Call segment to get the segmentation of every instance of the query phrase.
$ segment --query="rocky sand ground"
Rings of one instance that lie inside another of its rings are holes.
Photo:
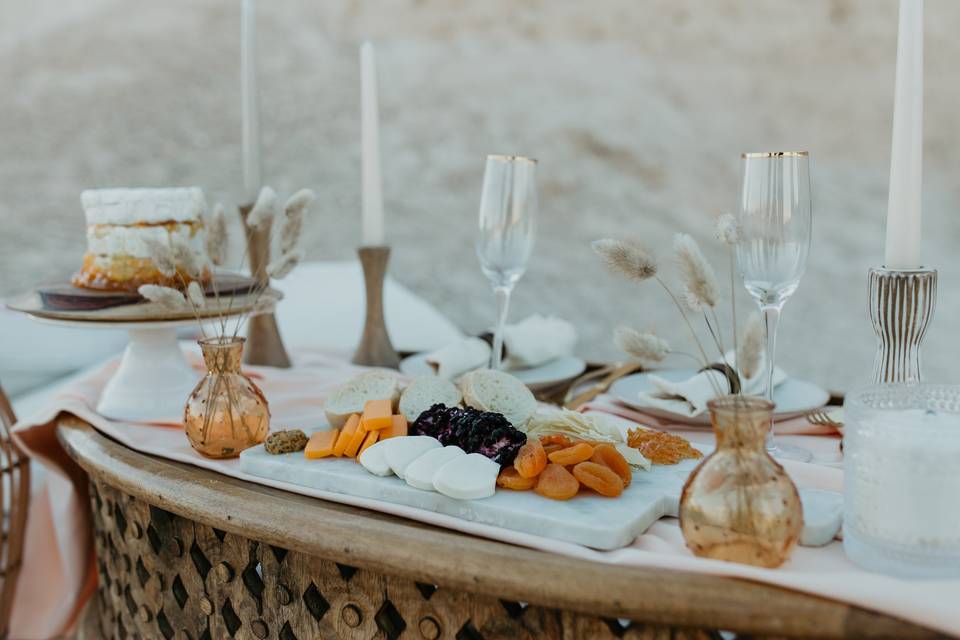
[[[259,6],[264,161],[268,182],[283,194],[308,185],[320,196],[305,242],[311,259],[347,259],[359,238],[359,89],[357,43],[367,37],[377,44],[380,72],[384,188],[395,277],[434,303],[467,330],[479,330],[491,320],[493,301],[472,250],[484,155],[489,152],[520,152],[540,158],[541,231],[530,269],[517,288],[513,318],[537,311],[566,316],[582,330],[581,353],[594,358],[618,357],[609,335],[622,322],[656,330],[679,345],[685,340],[672,310],[656,290],[630,285],[606,274],[588,248],[590,239],[608,236],[635,237],[655,248],[667,248],[673,232],[688,232],[701,239],[717,266],[725,265],[725,255],[712,242],[711,217],[737,206],[740,151],[808,148],[812,157],[815,227],[808,273],[784,312],[781,361],[791,372],[846,389],[869,377],[874,345],[866,309],[866,268],[882,261],[897,15],[895,0],[811,0],[804,2],[745,0],[625,0],[450,3],[431,0],[383,2],[279,0]],[[201,185],[211,201],[238,202],[240,178],[238,49],[239,3],[219,0],[37,0],[31,3],[0,0],[0,142],[0,296],[67,273],[78,265],[84,244],[79,191],[94,186]],[[960,310],[960,260],[956,255],[960,120],[955,61],[960,57],[960,2],[927,0],[924,258],[941,271],[939,309],[926,343],[926,369],[931,379],[957,380],[953,318]]]

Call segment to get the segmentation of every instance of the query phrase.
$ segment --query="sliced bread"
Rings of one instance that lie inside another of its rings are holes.
[[[325,414],[332,428],[341,428],[352,413],[362,413],[366,402],[370,400],[390,399],[394,409],[399,398],[399,386],[397,377],[389,373],[378,371],[369,371],[357,376],[332,392],[327,399],[324,405]]]
[[[523,430],[530,417],[535,413],[537,406],[536,399],[528,387],[515,377],[505,372],[486,369],[481,369],[464,374],[459,381],[464,403],[468,406],[484,411],[500,413],[516,428]]]
[[[434,376],[422,376],[414,379],[402,393],[399,404],[399,411],[411,424],[416,421],[420,414],[435,404],[443,404],[449,407],[460,405],[462,397],[460,390],[451,382],[447,379]]]

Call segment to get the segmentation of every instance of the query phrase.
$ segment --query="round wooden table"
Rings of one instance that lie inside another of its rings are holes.
[[[136,452],[100,434],[84,422],[68,417],[59,422],[58,435],[67,452],[89,475],[99,577],[98,597],[88,617],[88,638],[278,638],[282,640],[325,638],[410,638],[471,640],[558,638],[719,638],[718,629],[738,632],[738,637],[869,638],[932,638],[935,633],[882,614],[817,597],[741,580],[662,570],[603,565],[496,542],[369,511],[292,494]]]

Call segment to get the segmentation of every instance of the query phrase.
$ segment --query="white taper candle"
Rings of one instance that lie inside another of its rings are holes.
[[[923,0],[901,0],[900,5],[889,193],[885,253],[885,267],[897,269],[911,269],[922,265],[920,254],[922,196],[923,98]]]
[[[362,246],[378,246],[384,244],[384,214],[383,210],[380,159],[378,101],[375,58],[372,43],[364,42],[360,50],[361,72],[361,94],[362,188]]]
[[[259,116],[259,100],[256,75],[256,33],[255,0],[242,0],[241,25],[241,93],[242,115],[242,166],[244,198],[246,204],[252,204],[256,199],[262,184],[260,127]]]

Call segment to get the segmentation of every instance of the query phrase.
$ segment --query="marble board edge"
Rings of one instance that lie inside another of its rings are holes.
[[[635,495],[633,502],[645,500],[643,508],[616,502],[624,498],[611,499],[598,496],[580,496],[562,504],[578,504],[585,508],[590,504],[600,504],[608,512],[627,513],[627,517],[614,527],[598,523],[594,516],[563,526],[555,526],[542,520],[538,527],[536,517],[525,519],[530,510],[507,506],[515,496],[501,489],[491,498],[475,501],[456,500],[437,493],[415,489],[398,478],[373,476],[358,465],[354,474],[346,459],[336,462],[339,468],[323,467],[324,460],[306,460],[301,453],[276,455],[267,454],[261,445],[243,452],[240,457],[240,470],[248,475],[295,485],[310,490],[380,501],[457,518],[467,521],[576,544],[599,550],[615,550],[629,545],[669,511],[667,493],[659,491],[655,497]],[[530,492],[523,492],[536,500],[548,500]],[[647,494],[657,492],[657,488],[650,488]]]

